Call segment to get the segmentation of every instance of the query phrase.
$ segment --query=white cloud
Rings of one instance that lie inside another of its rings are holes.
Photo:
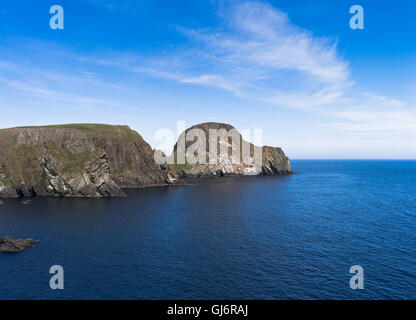
[[[210,86],[215,87],[239,94],[240,93],[236,86],[234,85],[230,82],[224,79],[221,75],[209,74],[205,74],[195,77],[185,78],[181,79],[180,82],[186,84],[194,84]]]
[[[404,109],[396,111],[387,110],[377,111],[369,111],[364,109],[362,110],[357,109],[355,110],[350,110],[344,111],[338,114],[339,118],[347,121],[341,122],[335,124],[336,128],[339,129],[352,132],[372,132],[378,135],[381,133],[388,135],[400,133],[405,136],[415,136],[416,128],[416,110]]]
[[[21,98],[27,97],[34,103],[42,104],[40,103],[48,104],[52,103],[61,106],[66,106],[71,105],[77,108],[104,107],[111,107],[126,108],[127,106],[121,103],[97,97],[84,95],[67,90],[66,86],[62,85],[55,89],[51,89],[49,82],[58,80],[61,83],[71,86],[75,83],[79,86],[86,85],[91,81],[81,78],[71,77],[71,76],[60,74],[51,74],[46,71],[40,72],[45,76],[36,78],[38,79],[27,80],[23,80],[0,78],[0,88],[7,88],[8,93],[15,93]],[[93,83],[94,86],[99,86],[103,90],[115,87],[102,82],[98,81]],[[29,74],[33,74],[35,70],[26,70]]]
[[[198,77],[184,79],[180,82],[184,83],[188,83],[201,84],[211,83],[216,81],[220,81],[223,79],[221,75],[213,75],[209,74],[207,75],[205,74]]]
[[[215,29],[196,30],[177,28],[191,40],[190,44],[149,58],[126,53],[116,54],[117,60],[100,56],[90,60],[97,64],[124,69],[128,71],[147,74],[153,77],[166,79],[189,85],[208,86],[228,91],[241,97],[261,102],[266,102],[280,107],[305,109],[324,108],[333,103],[345,102],[344,92],[354,83],[349,79],[348,63],[337,53],[337,42],[333,39],[317,37],[291,23],[286,13],[265,3],[249,1],[237,3],[220,14],[224,20],[223,27]]]
[[[255,97],[267,95],[270,101],[282,84],[290,79],[292,87],[303,86],[304,92],[311,94],[311,98],[320,91],[332,89],[339,90],[350,86],[348,63],[337,53],[337,42],[333,39],[314,37],[312,34],[293,25],[285,13],[267,4],[257,2],[243,2],[231,7],[222,13],[225,26],[219,29],[200,30],[178,29],[184,34],[196,42],[195,47],[182,49],[181,54],[186,60],[198,63],[203,62],[203,71],[199,70],[200,74],[221,74],[221,78],[214,81],[198,81],[202,85],[214,85],[218,87],[220,83],[233,84],[235,92],[243,92],[247,95]],[[265,80],[275,85],[265,84]],[[268,86],[268,92],[263,91]]]
[[[233,72],[239,68],[250,69],[250,72],[261,73],[272,76],[271,71],[286,70],[297,71],[313,77],[317,80],[329,83],[336,83],[349,79],[348,64],[340,58],[336,48],[336,42],[329,39],[315,37],[308,32],[293,25],[285,13],[265,3],[257,2],[244,2],[230,9],[227,17],[231,20],[225,29],[213,32],[196,30],[187,33],[205,42],[215,55],[229,65]]]
[[[336,40],[318,37],[292,24],[287,14],[268,4],[257,1],[244,1],[221,13],[224,20],[224,26],[219,29],[199,30],[179,29],[198,44],[188,50],[188,55],[193,57],[196,64],[203,60],[205,68],[197,70],[201,75],[191,76],[181,82],[222,88],[254,100],[265,102],[281,107],[297,109],[307,109],[336,118],[335,125],[336,130],[354,132],[358,131],[377,132],[384,131],[399,132],[416,135],[416,112],[406,101],[387,97],[376,93],[367,91],[351,79],[349,64],[338,52]],[[182,50],[181,54],[186,56],[187,50]]]
[[[137,73],[178,83],[188,87],[199,86],[216,88],[253,102],[253,109],[266,105],[275,108],[286,108],[299,110],[298,116],[304,119],[309,112],[318,118],[322,116],[321,126],[328,130],[314,141],[323,145],[328,141],[326,152],[343,144],[352,150],[355,145],[360,145],[365,152],[366,145],[370,150],[373,145],[382,146],[381,140],[398,142],[394,146],[403,146],[416,135],[416,107],[403,99],[392,98],[367,90],[353,81],[349,68],[349,64],[338,50],[336,39],[319,37],[294,25],[286,13],[268,4],[257,1],[244,1],[220,11],[221,27],[201,30],[177,28],[189,40],[186,45],[148,56],[125,52],[116,52],[82,55],[60,48],[53,47],[54,55],[79,66],[78,77],[69,70],[55,73],[47,70],[24,70],[20,64],[0,60],[0,68],[9,72],[9,79],[2,79],[4,84],[28,97],[33,96],[39,101],[47,100],[57,104],[74,104],[88,107],[95,106],[129,108],[112,96],[113,92],[134,92],[136,88],[125,88]],[[100,71],[104,74],[124,74],[119,88],[114,77],[106,83],[100,80]],[[31,43],[36,50],[46,49],[39,55],[46,55],[52,44]],[[94,93],[88,91],[84,86],[90,86]],[[298,144],[308,143],[306,138]],[[265,115],[259,110],[260,117]],[[30,80],[24,76],[30,74]]]

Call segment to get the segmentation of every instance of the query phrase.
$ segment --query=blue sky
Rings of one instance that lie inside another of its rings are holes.
[[[416,158],[416,2],[400,0],[335,0],[282,0],[266,1],[170,0],[57,0],[53,1],[3,0],[0,5],[0,127],[87,122],[126,124],[139,132],[154,148],[159,145],[154,136],[157,130],[167,128],[176,131],[176,121],[185,121],[187,126],[206,121],[227,122],[239,129],[263,129],[263,144],[283,147],[290,158]],[[49,26],[49,8],[56,3],[64,8],[64,30],[51,30]],[[364,8],[365,30],[351,30],[349,7],[358,3]]]

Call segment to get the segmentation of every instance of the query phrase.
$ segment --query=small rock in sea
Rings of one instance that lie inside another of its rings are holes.
[[[8,236],[4,236],[6,237],[0,237],[0,252],[15,253],[25,250],[25,249],[33,246],[33,243],[38,241],[32,238],[26,239],[13,239]]]
[[[3,205],[4,203],[1,199],[0,201],[0,205]]]
[[[32,201],[30,200],[24,200],[26,201],[22,201],[21,204],[26,205],[30,205]]]

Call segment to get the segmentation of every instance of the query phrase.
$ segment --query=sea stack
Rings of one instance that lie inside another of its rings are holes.
[[[189,177],[241,176],[244,175],[287,175],[293,173],[289,159],[285,154],[281,148],[266,146],[260,147],[248,142],[243,139],[241,134],[232,126],[228,124],[211,122],[199,124],[191,127],[181,134],[170,157],[170,161],[175,163],[175,168],[179,176],[184,178]],[[204,163],[199,162],[195,163],[189,163],[188,158],[181,163],[179,154],[186,155],[192,154],[197,149],[202,150]],[[244,158],[244,150],[250,150],[248,156],[248,160]],[[222,153],[221,150],[227,150]],[[215,158],[215,162],[211,160]]]

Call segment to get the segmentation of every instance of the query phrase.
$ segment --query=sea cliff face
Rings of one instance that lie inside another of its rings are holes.
[[[125,126],[118,126],[91,124],[77,124],[40,127],[25,127],[0,130],[0,198],[29,196],[100,197],[125,195],[121,188],[154,186],[174,184],[177,180],[176,172],[167,166],[160,166],[154,161],[152,149],[138,133]]]
[[[116,126],[100,124],[74,124],[39,127],[23,127],[0,130],[0,198],[9,198],[27,196],[98,197],[125,196],[121,188],[134,188],[183,184],[182,178],[193,177],[210,177],[232,175],[268,175],[291,174],[292,170],[289,160],[281,148],[267,147],[258,147],[244,140],[239,132],[231,125],[210,122],[197,125],[188,129],[181,135],[167,165],[155,160],[154,152],[138,133],[125,126]],[[212,130],[216,132],[217,136],[211,137]]]
[[[289,160],[281,148],[268,146],[260,147],[248,142],[243,139],[241,134],[232,126],[227,124],[221,123],[209,122],[196,125],[188,129],[181,134],[174,148],[174,152],[170,157],[175,164],[175,168],[179,176],[184,178],[189,177],[239,176],[240,175],[285,175],[293,173]],[[187,160],[189,155],[195,155],[198,159],[196,163],[191,163]],[[181,162],[180,159],[180,154],[186,154],[186,160]]]

